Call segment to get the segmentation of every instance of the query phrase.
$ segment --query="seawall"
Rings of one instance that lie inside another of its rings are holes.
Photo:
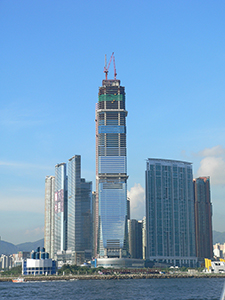
[[[66,281],[71,280],[112,280],[135,279],[162,279],[185,278],[197,278],[195,279],[202,278],[225,278],[225,274],[221,274],[201,273],[192,274],[184,273],[176,273],[174,274],[124,274],[102,275],[98,274],[88,275],[68,275],[60,276],[62,275],[34,276],[20,276],[22,277],[27,281],[57,281],[62,280]],[[4,282],[11,281],[16,278],[18,278],[14,276],[6,277],[1,276],[3,277],[0,277],[0,282]]]

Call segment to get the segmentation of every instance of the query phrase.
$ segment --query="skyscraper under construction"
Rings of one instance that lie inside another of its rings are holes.
[[[125,109],[125,89],[116,78],[115,62],[113,54],[112,55],[108,67],[106,65],[104,70],[106,77],[102,82],[102,86],[99,88],[98,101],[96,105],[96,196],[96,208],[95,225],[98,233],[95,237],[95,250],[100,257],[117,258],[126,256],[127,215],[127,167],[126,144],[126,122],[127,112]],[[107,76],[110,63],[113,57],[114,64],[114,80],[108,80]]]

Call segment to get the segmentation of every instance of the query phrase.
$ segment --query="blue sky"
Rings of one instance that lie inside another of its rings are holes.
[[[110,58],[111,52],[115,52],[117,73],[117,77],[126,88],[128,163],[128,193],[131,199],[131,217],[140,219],[144,214],[144,182],[145,160],[149,157],[185,160],[193,163],[193,176],[211,176],[211,195],[213,206],[213,226],[215,230],[225,231],[225,205],[224,201],[225,185],[225,143],[224,139],[225,127],[224,109],[225,87],[225,41],[224,37],[225,21],[224,15],[225,2],[220,0],[176,1],[163,0],[145,1],[120,1],[32,0],[0,0],[0,63],[1,67],[0,80],[0,135],[1,139],[0,156],[0,234],[3,240],[15,243],[38,240],[43,237],[44,219],[44,184],[46,175],[54,175],[54,167],[57,163],[65,162],[76,153],[82,155],[82,176],[92,181],[95,189],[95,105],[97,101],[98,89],[104,77],[103,71],[105,54]],[[109,78],[113,78],[113,66],[109,72]]]

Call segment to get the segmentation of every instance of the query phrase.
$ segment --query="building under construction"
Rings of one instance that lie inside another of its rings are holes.
[[[112,54],[109,64],[104,66],[105,78],[102,82],[102,86],[99,88],[98,101],[96,105],[96,194],[96,206],[95,225],[97,234],[95,236],[95,252],[99,257],[118,258],[125,257],[127,254],[126,244],[127,238],[127,160],[126,151],[126,122],[127,112],[125,109],[125,88],[120,85],[120,80],[116,80],[116,72],[114,55]],[[108,81],[108,71],[112,58],[114,63],[114,79]]]

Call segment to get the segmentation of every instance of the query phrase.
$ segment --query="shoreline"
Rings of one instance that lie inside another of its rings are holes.
[[[209,273],[207,274],[201,273],[197,274],[179,273],[177,274],[124,274],[102,275],[98,274],[88,275],[63,275],[65,276],[57,275],[52,275],[44,276],[40,275],[32,276],[20,276],[23,278],[27,281],[59,281],[82,280],[113,280],[136,279],[160,279],[189,278],[225,278],[225,274],[213,274]],[[10,282],[17,277],[13,276],[7,277],[0,277],[0,282]]]

